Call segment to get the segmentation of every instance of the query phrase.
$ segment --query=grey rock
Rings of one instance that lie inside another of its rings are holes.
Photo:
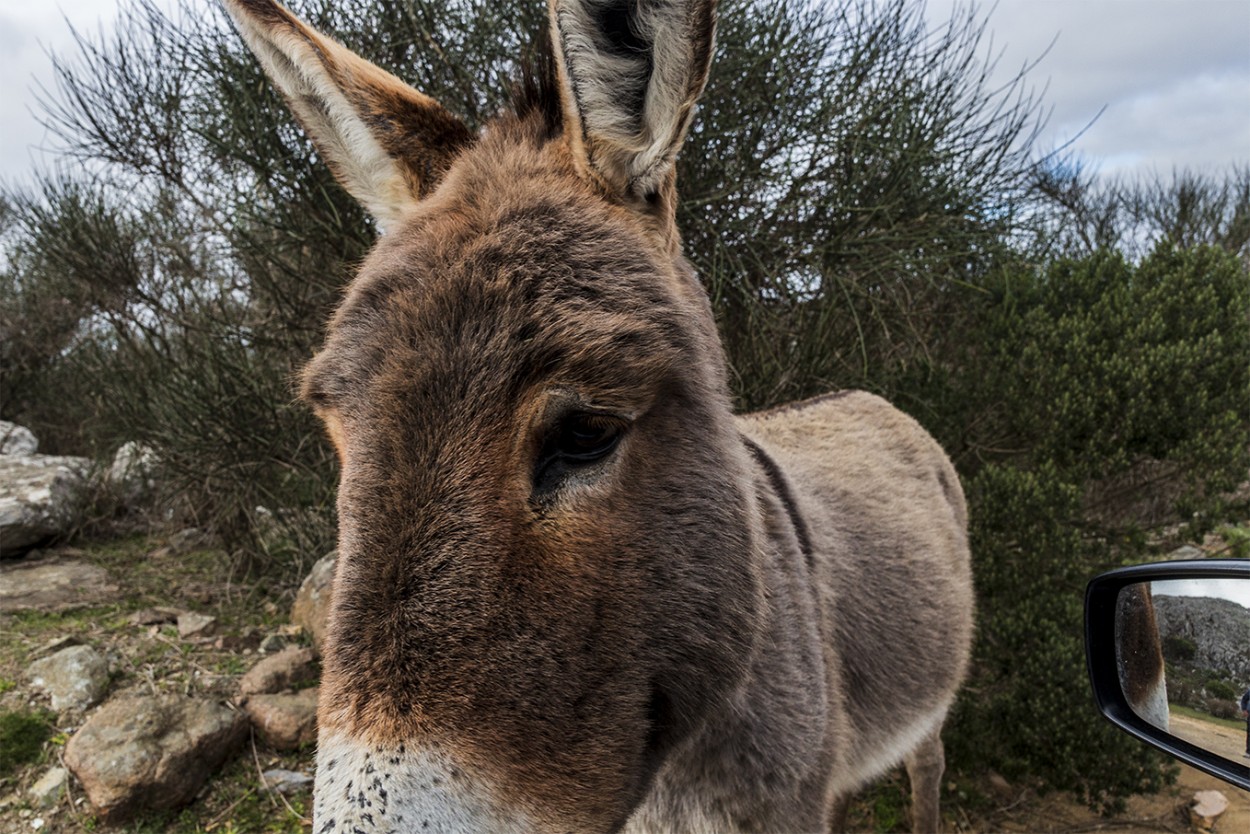
[[[89,463],[85,458],[33,455],[22,457],[0,455],[0,556],[14,556],[49,538],[67,533],[77,521],[79,495]]]
[[[177,627],[180,638],[185,638],[209,635],[215,627],[217,621],[215,617],[194,612],[182,612],[177,617]]]
[[[245,716],[216,702],[176,695],[115,698],[101,707],[67,743],[63,760],[81,783],[88,798],[104,822],[115,823],[127,819],[139,811],[177,809],[191,800],[214,772],[240,745],[248,733]]]
[[[1171,596],[1155,593],[1153,597],[1157,625],[1161,638],[1178,637],[1191,641],[1196,646],[1194,656],[1189,662],[1196,668],[1224,673],[1236,681],[1250,681],[1250,653],[1245,650],[1250,644],[1250,610],[1232,601],[1219,598]]]
[[[50,656],[34,662],[25,671],[33,687],[50,696],[53,709],[59,712],[67,710],[84,710],[98,702],[106,692],[109,681],[109,669],[106,659],[89,646],[78,645],[63,649]]]
[[[311,786],[313,780],[312,776],[304,773],[282,769],[272,769],[261,773],[265,786],[282,794],[289,795]]]
[[[1189,560],[1206,558],[1203,550],[1196,546],[1192,545],[1184,545],[1167,554],[1169,559],[1178,560]]]
[[[210,536],[198,528],[191,527],[180,530],[169,538],[168,545],[173,555],[179,555],[200,548],[210,546]]]
[[[320,651],[325,636],[331,601],[333,579],[337,552],[332,551],[316,563],[300,587],[292,608],[291,622],[301,627],[311,635],[316,648]]]
[[[273,654],[281,651],[287,647],[287,640],[282,634],[267,634],[261,641],[258,646],[258,651],[263,654]]]
[[[59,611],[111,601],[118,591],[105,570],[89,563],[51,553],[19,560],[6,560],[0,563],[0,615],[26,610]]]
[[[240,681],[240,692],[245,695],[276,693],[280,691],[316,681],[318,674],[314,652],[310,649],[291,646],[276,654],[262,659],[245,674]]]
[[[38,440],[30,430],[22,426],[6,421],[0,421],[0,455],[23,457],[35,454],[38,447]]]
[[[27,792],[31,802],[38,808],[48,808],[58,803],[65,792],[69,778],[69,773],[64,767],[52,767],[31,786]]]
[[[155,472],[158,465],[158,457],[152,448],[134,441],[129,441],[121,446],[115,454],[107,473],[108,481],[117,491],[125,506],[133,506],[141,502],[156,489]]]
[[[159,607],[155,608],[145,608],[131,614],[129,620],[131,624],[142,626],[160,625],[177,622],[180,612],[175,609]]]
[[[316,740],[316,715],[318,691],[316,687],[289,694],[260,694],[251,696],[241,703],[258,734],[273,750],[284,751],[295,750]]]

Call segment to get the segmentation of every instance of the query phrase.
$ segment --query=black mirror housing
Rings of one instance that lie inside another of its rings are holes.
[[[1130,688],[1124,679],[1126,664],[1117,629],[1117,610],[1121,620],[1124,616],[1121,593],[1133,586],[1152,588],[1152,583],[1182,580],[1241,580],[1250,588],[1250,561],[1229,559],[1166,562],[1133,566],[1114,570],[1095,577],[1087,586],[1085,597],[1085,638],[1088,669],[1097,706],[1104,716],[1122,730],[1198,769],[1246,790],[1250,790],[1250,758],[1242,764],[1185,739],[1163,726],[1159,720],[1147,720],[1146,710],[1134,710],[1124,690]],[[1154,608],[1150,602],[1150,624],[1154,624]],[[1156,630],[1152,639],[1161,642]],[[1250,681],[1240,681],[1239,686],[1245,687]],[[1243,650],[1250,654],[1250,644]]]

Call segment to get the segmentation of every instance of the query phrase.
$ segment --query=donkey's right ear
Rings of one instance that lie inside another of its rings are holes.
[[[274,0],[223,0],[242,35],[339,181],[384,227],[393,225],[409,206],[434,189],[454,158],[474,140],[467,127],[437,102],[311,28]]]

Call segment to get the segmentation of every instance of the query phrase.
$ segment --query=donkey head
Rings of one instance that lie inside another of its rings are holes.
[[[550,68],[515,105],[475,135],[441,105],[320,34],[270,0],[225,0],[240,30],[343,185],[369,209],[386,230],[343,297],[323,348],[303,373],[303,395],[322,418],[341,460],[339,556],[321,692],[315,831],[611,831],[623,826],[665,759],[734,688],[752,651],[762,591],[752,555],[758,546],[748,464],[730,414],[724,360],[707,297],[680,253],[674,221],[674,161],[705,80],[713,42],[715,0],[555,0],[550,7]]]

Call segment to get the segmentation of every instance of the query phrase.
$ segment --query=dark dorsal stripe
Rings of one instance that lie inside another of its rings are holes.
[[[809,568],[813,568],[813,551],[810,535],[806,524],[799,513],[794,497],[786,477],[777,464],[765,450],[745,435],[741,438],[755,460],[765,472],[779,500],[788,514],[801,551]]]

